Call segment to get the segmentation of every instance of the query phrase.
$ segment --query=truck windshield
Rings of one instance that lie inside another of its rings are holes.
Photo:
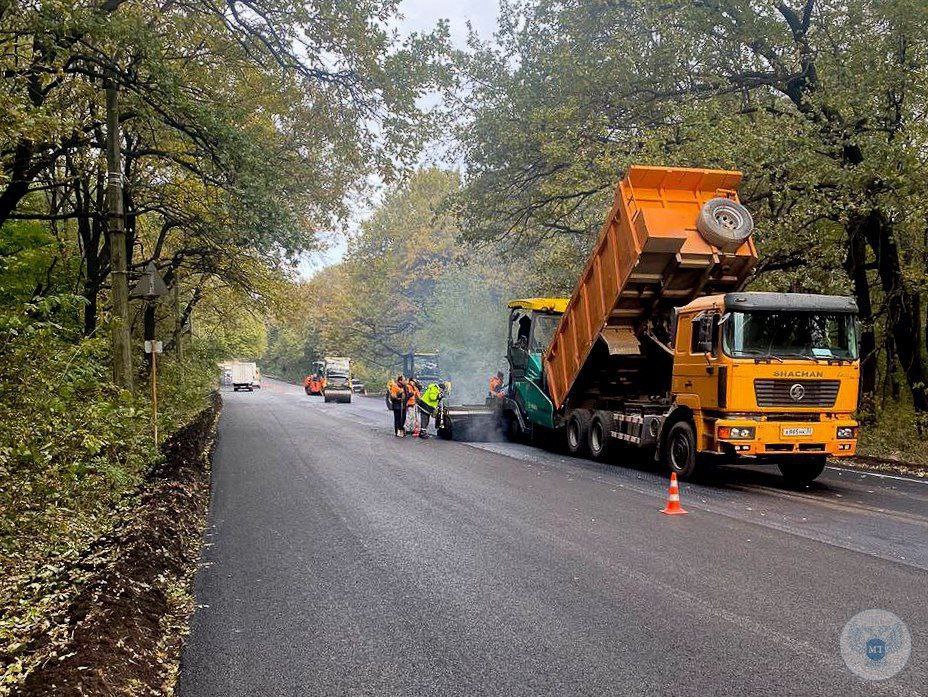
[[[767,356],[785,358],[797,358],[822,359],[835,358],[849,360],[857,358],[858,353],[855,316],[848,314],[781,311],[757,311],[753,312],[732,312],[724,324],[724,351],[732,357],[746,357]]]
[[[538,353],[546,351],[552,340],[556,329],[561,318],[561,314],[551,314],[535,312],[534,324],[532,332],[531,353]]]

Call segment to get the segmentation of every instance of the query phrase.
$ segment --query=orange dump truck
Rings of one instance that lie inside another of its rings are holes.
[[[854,455],[859,428],[853,416],[857,406],[859,372],[855,303],[850,297],[742,291],[757,260],[751,215],[738,199],[740,172],[632,166],[618,187],[613,206],[571,298],[528,298],[510,302],[508,354],[511,384],[500,415],[508,432],[518,435],[544,430],[562,435],[570,452],[604,459],[617,443],[651,449],[680,476],[689,476],[704,458],[776,464],[788,479],[807,482],[822,472],[827,457]]]

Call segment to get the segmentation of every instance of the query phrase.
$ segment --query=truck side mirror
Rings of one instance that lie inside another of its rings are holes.
[[[707,314],[701,314],[693,319],[692,327],[693,337],[692,345],[695,353],[714,354],[714,335],[713,328],[714,326],[713,315]]]

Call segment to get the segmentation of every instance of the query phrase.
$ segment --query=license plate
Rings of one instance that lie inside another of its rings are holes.
[[[782,429],[782,434],[784,437],[811,436],[814,430],[810,427],[788,427]]]

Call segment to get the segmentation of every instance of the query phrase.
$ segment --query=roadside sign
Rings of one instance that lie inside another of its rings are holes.
[[[163,341],[154,341],[146,340],[144,349],[146,354],[147,353],[151,354],[154,350],[155,353],[163,353]]]

